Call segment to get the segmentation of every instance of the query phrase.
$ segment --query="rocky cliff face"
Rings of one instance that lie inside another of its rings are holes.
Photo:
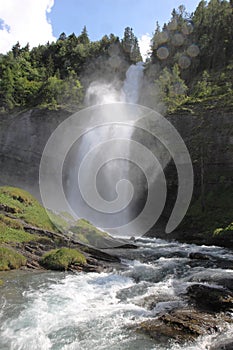
[[[222,181],[223,182],[232,181],[233,169],[233,112],[226,112],[218,110],[210,110],[204,112],[200,115],[179,114],[168,117],[171,123],[174,125],[181,135],[186,144],[191,156],[195,173],[195,183],[200,185],[202,173],[204,184],[208,189]],[[196,191],[199,188],[195,187]]]
[[[21,187],[29,191],[39,199],[39,188],[38,184],[39,180],[39,166],[42,153],[46,143],[49,137],[53,131],[70,113],[66,111],[52,111],[35,109],[17,114],[9,115],[5,115],[0,117],[0,173],[0,185],[9,185]]]
[[[200,243],[208,243],[226,245],[229,243],[230,235],[223,243],[223,237],[216,237],[212,240],[215,229],[219,227],[227,227],[233,220],[233,205],[231,197],[233,192],[233,125],[232,121],[233,115],[233,111],[213,110],[201,110],[200,113],[181,113],[168,116],[168,120],[173,124],[182,137],[189,151],[192,161],[194,172],[194,190],[191,205],[185,218],[176,232],[166,235],[164,233],[164,229],[170,215],[176,199],[178,185],[177,180],[177,176],[174,164],[171,161],[165,170],[168,188],[168,198],[163,212],[161,218],[147,235],[158,236],[165,238],[173,238]],[[226,232],[232,234],[232,228]]]
[[[232,121],[233,115],[233,111],[222,111],[213,109],[200,113],[202,114],[180,113],[169,116],[168,118],[178,131],[184,140],[190,153],[194,169],[195,179],[194,200],[216,188],[221,184],[232,185],[233,179],[233,126]],[[29,191],[39,199],[39,185],[38,183],[40,159],[47,140],[53,131],[70,113],[66,111],[52,111],[35,109],[11,115],[1,116],[0,123],[1,127],[0,132],[0,167],[1,171],[0,182],[1,185],[19,186]],[[163,215],[166,220],[173,206],[176,196],[177,184],[175,167],[170,164],[166,170],[166,174],[169,190],[171,190]]]

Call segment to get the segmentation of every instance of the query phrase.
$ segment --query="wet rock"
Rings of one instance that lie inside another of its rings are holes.
[[[219,278],[216,282],[216,283],[221,285],[226,288],[232,291],[233,291],[233,278]]]
[[[143,322],[138,326],[137,331],[142,332],[157,340],[162,341],[169,341],[171,338],[176,341],[181,342],[194,340],[199,336],[207,334],[211,334],[218,331],[226,328],[227,324],[232,322],[231,318],[226,316],[222,314],[214,315],[206,312],[200,311],[190,308],[184,308],[182,309],[173,310],[156,318],[147,320]]]
[[[226,271],[215,269],[207,269],[205,270],[195,274],[187,279],[186,281],[191,282],[196,282],[200,283],[207,282],[210,284],[216,284],[233,291],[233,271]]]
[[[116,296],[121,302],[125,302],[129,299],[142,295],[145,293],[149,285],[151,285],[150,283],[146,282],[140,282],[140,283],[132,285],[132,286],[125,288],[122,289],[117,292]]]
[[[12,214],[16,213],[16,209],[12,207],[5,205],[1,203],[0,204],[0,211],[2,211],[8,213],[14,213]]]
[[[204,260],[210,260],[210,257],[208,255],[198,252],[193,252],[191,253],[190,253],[188,257],[191,259]]]
[[[215,312],[227,310],[231,310],[233,307],[233,293],[226,289],[222,288],[218,288],[200,284],[195,284],[187,288],[187,295],[190,301],[194,303],[198,307],[202,309],[208,310],[211,312]]]
[[[233,348],[233,342],[232,340],[230,341],[223,341],[218,343],[213,346],[211,346],[209,350],[232,350]]]
[[[154,295],[152,294],[135,301],[134,303],[139,306],[140,306],[149,310],[153,310],[157,305],[159,303],[169,303],[173,301],[173,302],[178,300],[177,297],[169,295]]]

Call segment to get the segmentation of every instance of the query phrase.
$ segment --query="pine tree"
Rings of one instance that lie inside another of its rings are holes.
[[[13,97],[14,91],[14,79],[12,71],[9,66],[5,68],[4,69],[2,73],[2,77],[0,81],[0,96],[1,104],[4,108],[8,108],[10,109],[14,107],[15,102]]]
[[[20,45],[18,41],[12,48],[12,50],[14,58],[17,58],[20,54]]]
[[[159,77],[156,81],[156,86],[160,87],[159,88],[161,101],[162,100],[166,104],[169,109],[171,109],[179,105],[184,101],[186,97],[187,87],[184,81],[181,79],[180,74],[179,65],[175,64],[172,69],[167,69],[169,68],[165,67]]]
[[[64,41],[65,39],[66,41],[66,37],[67,38],[65,33],[63,32],[62,32],[59,37],[58,40]]]
[[[128,55],[130,61],[134,63],[135,63],[142,60],[138,43],[138,39],[136,37],[133,32],[133,29],[129,27],[126,27],[124,32],[124,36],[122,40],[122,45],[123,49]]]
[[[81,33],[81,34],[78,38],[78,42],[85,45],[89,44],[90,42],[88,35],[87,29],[85,25]]]

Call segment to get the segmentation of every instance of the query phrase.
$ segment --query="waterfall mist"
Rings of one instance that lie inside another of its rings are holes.
[[[102,125],[91,129],[87,127],[84,135],[76,141],[70,149],[64,162],[63,179],[64,192],[72,210],[78,218],[85,218],[97,226],[112,233],[121,234],[121,227],[137,218],[146,202],[148,189],[148,180],[144,173],[145,168],[150,175],[151,185],[161,170],[153,170],[149,161],[141,168],[131,159],[134,152],[135,141],[144,144],[148,149],[153,148],[160,163],[166,165],[170,158],[166,153],[163,146],[153,136],[137,128],[136,118],[132,114],[132,124],[123,122],[131,120],[128,109],[124,105],[128,103],[136,105],[140,98],[143,81],[143,63],[139,62],[135,65],[131,65],[127,71],[125,81],[120,85],[119,81],[108,82],[94,81],[88,87],[85,98],[86,106],[101,105],[107,105],[108,112],[104,111],[101,117]],[[121,123],[109,123],[109,114],[121,112]],[[84,192],[91,196],[96,196],[99,200],[95,207],[86,200]],[[95,108],[88,113],[89,122],[95,121]],[[85,174],[80,177],[80,168],[88,159],[88,164],[85,168]],[[93,181],[92,177],[95,171],[96,162],[101,164]],[[108,216],[104,212],[110,205],[117,210],[108,211]],[[130,237],[135,232],[127,232]],[[115,103],[119,103],[117,109]]]

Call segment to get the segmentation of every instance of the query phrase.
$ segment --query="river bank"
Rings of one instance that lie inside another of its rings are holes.
[[[32,197],[29,193],[18,188],[6,187],[0,187],[0,271],[4,271],[21,268],[22,269],[45,270],[45,269],[56,270],[95,272],[100,272],[106,269],[115,267],[120,264],[120,258],[114,256],[111,252],[107,253],[100,249],[113,246],[124,246],[130,248],[134,247],[134,245],[122,240],[116,240],[104,232],[99,230],[87,221],[82,219],[75,221],[67,214],[59,215],[53,214],[53,223],[49,218],[45,210],[34,197]]]

